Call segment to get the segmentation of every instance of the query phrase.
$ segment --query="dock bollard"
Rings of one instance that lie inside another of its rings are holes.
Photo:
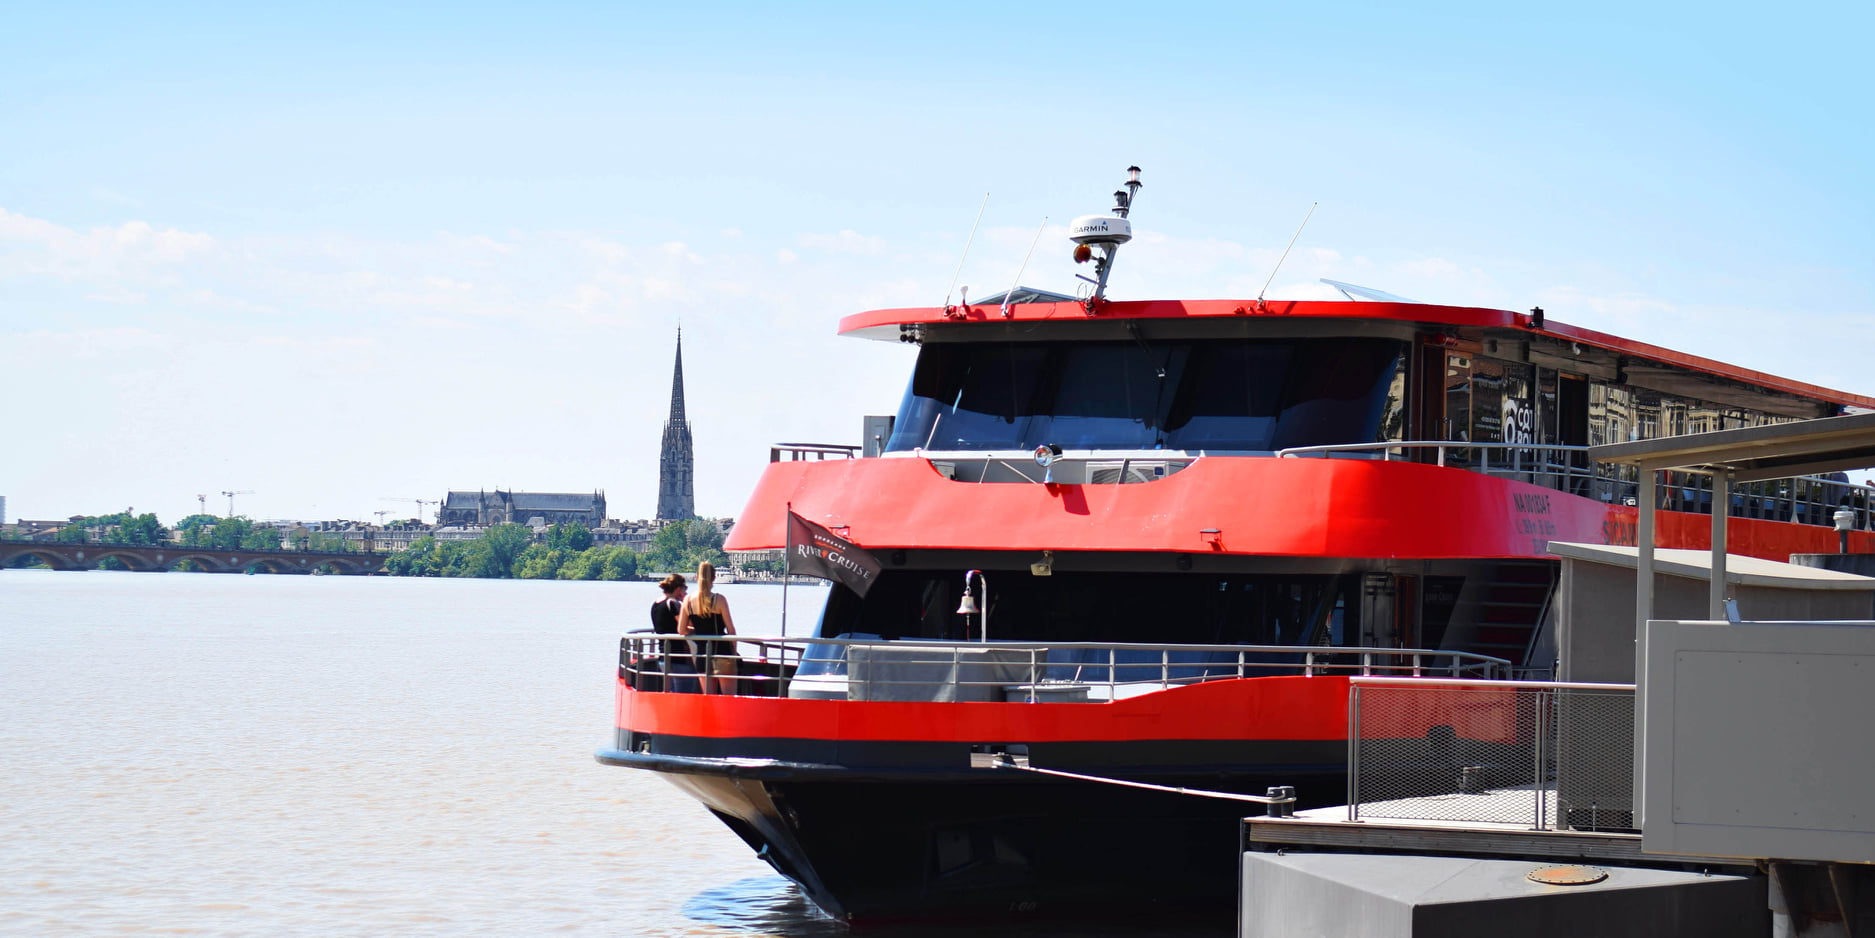
[[[1291,786],[1272,786],[1267,789],[1267,798],[1284,800],[1270,803],[1266,807],[1266,816],[1280,818],[1294,818],[1294,808],[1295,788]]]

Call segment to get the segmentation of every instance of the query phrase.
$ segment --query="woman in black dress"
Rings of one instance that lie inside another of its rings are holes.
[[[697,594],[681,601],[678,616],[678,633],[687,637],[735,636],[736,632],[727,601],[713,591],[715,571],[712,564],[706,561],[699,564],[697,575],[699,588]],[[705,693],[711,693],[711,685],[715,684],[715,693],[734,695],[738,661],[733,642],[705,641],[696,643]]]

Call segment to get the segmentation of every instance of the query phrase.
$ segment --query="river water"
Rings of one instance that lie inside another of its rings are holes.
[[[646,626],[656,587],[646,583],[513,581],[0,570],[0,695],[0,933],[27,935],[844,935],[696,803],[653,774],[596,764],[591,752],[610,743],[619,633]],[[779,586],[725,585],[743,634],[777,634],[782,604]],[[825,591],[791,588],[789,634],[808,632]],[[921,935],[1030,934],[1030,924],[914,932]]]

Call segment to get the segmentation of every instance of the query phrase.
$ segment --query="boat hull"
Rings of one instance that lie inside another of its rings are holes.
[[[1291,675],[1213,680],[1101,703],[897,702],[774,698],[640,691],[621,679],[615,745],[596,754],[602,763],[657,772],[696,799],[829,914],[854,922],[964,918],[1023,912],[1058,917],[1098,914],[1228,920],[1234,898],[1239,821],[1265,808],[1210,793],[1266,795],[1273,786],[1293,786],[1301,808],[1346,803],[1349,678],[1343,675]],[[1506,702],[1473,691],[1463,700],[1392,716],[1364,746],[1387,762],[1413,767],[1428,791],[1449,790],[1460,764],[1525,764],[1515,753],[1530,730]],[[1181,793],[1140,789],[1113,781],[1195,790]],[[1032,769],[1064,771],[1107,781],[1062,778]]]
[[[943,703],[810,700],[640,692],[621,682],[616,745],[597,754],[600,762],[658,772],[704,805],[828,913],[853,922],[1002,915],[1014,911],[1060,916],[1137,913],[1151,916],[1228,914],[1233,902],[1237,829],[1242,816],[1264,810],[1255,804],[1051,777],[997,764],[1001,752],[1037,767],[1174,787],[1260,795],[1276,784],[1294,786],[1303,805],[1341,804],[1346,794],[1346,677],[1294,676],[1213,681],[1105,703]]]
[[[658,772],[711,811],[777,871],[792,880],[825,912],[855,924],[1030,914],[1053,919],[1101,915],[1228,921],[1235,902],[1238,826],[1243,815],[1261,810],[1241,802],[1051,778],[1014,769],[857,771],[837,766],[665,756],[610,750],[598,754],[602,762]],[[1162,785],[1260,794],[1278,783],[1317,793],[1316,803],[1337,802],[1345,786],[1345,766],[1333,761],[1304,761],[1345,752],[1343,743],[1287,746],[1293,761],[1260,763],[1251,769],[1129,773],[1129,777]]]

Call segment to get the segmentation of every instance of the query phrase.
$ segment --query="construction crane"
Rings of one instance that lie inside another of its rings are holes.
[[[428,500],[412,498],[388,497],[384,497],[380,500],[388,501],[409,502],[415,502],[418,506],[418,510],[416,519],[419,523],[423,523],[423,516],[424,506],[429,505],[437,505],[441,502],[437,500]]]
[[[254,494],[253,490],[247,490],[227,491],[225,490],[220,493],[229,498],[229,504],[228,517],[234,517],[234,497],[238,495]]]
[[[206,514],[206,494],[197,494],[199,505],[199,514]]]
[[[385,516],[391,513],[389,510],[377,510],[373,513],[378,517],[378,523],[380,527],[383,525]]]

